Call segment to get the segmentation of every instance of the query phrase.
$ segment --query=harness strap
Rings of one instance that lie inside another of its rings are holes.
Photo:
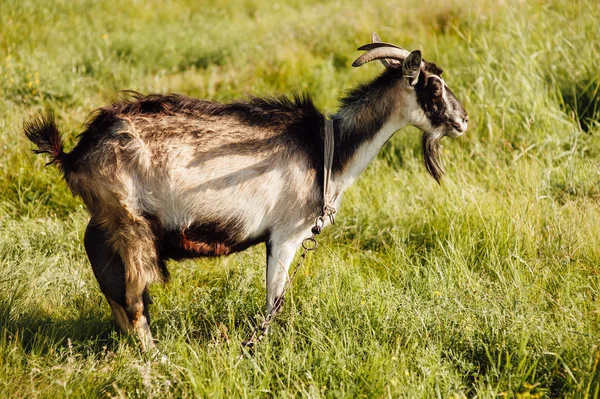
[[[336,213],[335,202],[337,195],[331,199],[330,187],[331,183],[332,167],[335,143],[334,134],[334,129],[333,120],[327,119],[325,123],[324,140],[324,157],[323,206],[321,217],[323,222],[325,217],[329,217],[332,224],[334,224],[334,214]]]

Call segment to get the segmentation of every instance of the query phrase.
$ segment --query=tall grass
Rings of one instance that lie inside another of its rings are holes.
[[[593,0],[569,1],[384,1],[238,1],[233,7],[224,1],[124,2],[4,0],[0,14],[0,348],[0,397],[449,397],[598,397],[600,393],[600,169],[599,114],[600,6]],[[163,365],[140,353],[135,342],[114,332],[109,311],[89,267],[81,241],[88,217],[79,200],[71,197],[56,168],[44,168],[45,158],[34,155],[20,128],[25,117],[41,110],[54,110],[68,146],[73,145],[87,115],[128,89],[144,92],[173,92],[225,101],[251,94],[308,92],[325,111],[334,111],[339,97],[351,86],[374,77],[382,68],[375,64],[352,70],[349,65],[375,29],[384,40],[423,51],[425,58],[443,66],[445,79],[470,113],[470,128],[463,138],[445,141],[444,158],[449,173],[440,187],[427,175],[421,163],[418,132],[411,128],[398,132],[345,198],[336,225],[324,233],[318,252],[309,258],[271,335],[252,358],[236,363],[240,343],[260,317],[264,301],[264,247],[258,247],[226,258],[169,263],[174,280],[167,287],[153,286],[152,328],[170,362]]]

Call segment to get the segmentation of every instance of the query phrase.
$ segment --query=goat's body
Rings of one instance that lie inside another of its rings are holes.
[[[148,226],[159,259],[225,255],[268,240],[273,236],[295,236],[311,224],[318,213],[321,199],[317,170],[322,161],[314,143],[322,140],[321,126],[324,118],[319,114],[304,115],[301,101],[292,102],[276,100],[270,102],[236,103],[234,112],[226,105],[191,100],[183,97],[153,96],[151,100],[139,98],[138,102],[153,101],[156,105],[145,112],[134,103],[120,104],[101,110],[70,155],[78,161],[65,164],[68,169],[67,180],[73,192],[81,196],[92,215],[92,222],[116,234],[108,239],[118,241],[128,230],[128,219]],[[278,122],[275,126],[258,122],[251,129],[243,120],[251,109],[257,110],[257,106],[270,107],[270,112],[280,112],[282,116],[292,108],[297,112]],[[316,131],[298,129],[293,126],[309,118]],[[190,102],[194,107],[178,109],[172,105]],[[157,274],[147,270],[149,283]],[[215,117],[215,113],[229,111],[230,115]]]
[[[52,150],[73,193],[81,197],[91,215],[85,243],[94,272],[111,306],[117,324],[124,330],[134,329],[146,348],[153,345],[148,325],[148,283],[169,278],[165,260],[226,255],[262,242],[267,242],[269,266],[266,277],[271,287],[268,302],[273,305],[297,246],[320,212],[322,178],[322,149],[324,118],[307,98],[254,100],[227,104],[195,100],[175,95],[153,95],[99,109],[72,152],[65,154],[59,145]],[[37,131],[47,131],[58,132],[49,121]]]
[[[61,169],[72,192],[82,198],[91,216],[84,242],[94,272],[121,329],[135,331],[145,349],[154,345],[149,326],[149,283],[169,278],[165,260],[225,255],[265,241],[267,250],[267,311],[271,310],[283,290],[289,266],[303,238],[307,237],[323,206],[323,149],[325,118],[307,97],[254,99],[226,104],[192,99],[177,95],[137,95],[133,101],[123,101],[98,110],[72,152],[65,154],[58,130],[52,118],[33,120],[26,124],[25,131],[41,152],[50,153]],[[401,63],[405,50],[375,43],[360,59],[362,63],[389,56],[401,58],[382,60],[387,70],[376,79],[351,91],[342,101],[342,108],[333,117],[335,144],[330,189],[338,207],[343,193],[365,168],[394,133],[409,123],[422,129],[425,159],[428,170],[438,181],[443,171],[437,160],[439,140],[446,135],[460,135],[466,128],[466,113],[439,76],[442,70],[421,60],[420,52],[409,53],[410,62]]]

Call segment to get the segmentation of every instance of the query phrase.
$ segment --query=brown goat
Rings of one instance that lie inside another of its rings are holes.
[[[154,346],[150,329],[148,285],[154,281],[166,281],[169,275],[164,260],[226,255],[265,241],[267,249],[267,311],[271,310],[282,291],[292,259],[303,238],[307,236],[322,207],[324,116],[307,96],[257,98],[225,104],[173,95],[134,95],[132,100],[116,103],[98,110],[91,119],[73,151],[66,154],[53,117],[49,116],[31,120],[24,126],[27,137],[43,152],[50,154],[63,173],[71,191],[82,198],[91,216],[85,237],[85,247],[101,289],[110,303],[117,325],[124,331],[135,331],[144,349]],[[441,78],[441,70],[433,64],[423,61],[419,51],[409,52],[391,44],[381,43],[375,34],[372,43],[359,49],[368,51],[354,62],[355,67],[378,58],[385,66],[385,71],[376,79],[353,90],[343,99],[341,109],[333,117],[335,143],[331,185],[338,207],[343,193],[366,167],[395,132],[409,123],[423,130],[423,149],[427,170],[439,181],[443,173],[438,159],[439,141],[445,136],[457,137],[467,129],[467,113]]]

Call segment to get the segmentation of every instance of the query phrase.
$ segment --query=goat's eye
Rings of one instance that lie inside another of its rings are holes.
[[[437,97],[441,96],[442,94],[442,86],[438,79],[431,79],[431,86],[432,94]]]

